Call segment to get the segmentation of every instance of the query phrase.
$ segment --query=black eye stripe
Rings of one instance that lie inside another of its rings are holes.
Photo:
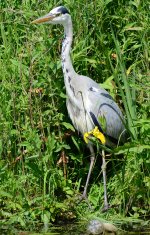
[[[69,14],[69,12],[64,6],[60,6],[58,9],[58,14]]]

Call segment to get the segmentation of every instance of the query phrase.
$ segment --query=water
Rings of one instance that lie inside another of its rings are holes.
[[[70,224],[53,227],[52,226],[45,228],[39,229],[38,231],[34,231],[32,232],[27,230],[25,231],[20,230],[12,227],[10,228],[6,227],[0,228],[0,235],[88,235],[87,230],[87,225],[80,223],[76,223],[74,224]],[[150,228],[141,229],[141,227],[138,229],[137,227],[137,231],[128,231],[118,230],[117,235],[150,235]],[[105,235],[111,235],[115,233],[113,233],[105,233]],[[140,228],[140,232],[139,230]]]

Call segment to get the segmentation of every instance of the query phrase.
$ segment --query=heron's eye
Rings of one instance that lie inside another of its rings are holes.
[[[55,16],[57,17],[62,15],[62,13],[57,13]]]

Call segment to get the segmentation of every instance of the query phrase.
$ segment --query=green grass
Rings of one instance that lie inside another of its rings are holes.
[[[56,6],[56,1],[1,1],[0,28],[1,32],[0,39],[0,69],[1,73],[0,80],[1,84],[0,89],[1,94],[0,111],[0,175],[1,183],[0,194],[1,220],[3,224],[10,224],[25,227],[30,224],[32,229],[40,222],[57,221],[58,218],[69,219],[85,217],[89,211],[88,205],[84,202],[77,204],[76,197],[83,189],[89,165],[89,154],[82,139],[76,134],[67,138],[71,122],[68,117],[65,102],[66,97],[60,60],[60,53],[63,34],[63,28],[59,26],[44,25],[36,26],[30,24],[31,21],[48,12]],[[92,2],[82,1],[75,2],[70,0],[57,2],[57,6],[64,5],[69,8],[72,16],[74,28],[74,39],[72,56],[75,69],[78,73],[89,76],[99,83],[109,91],[121,108],[126,116],[129,139],[124,145],[113,150],[113,156],[108,159],[108,194],[110,204],[119,205],[102,215],[99,210],[103,207],[103,196],[102,177],[100,165],[100,155],[97,154],[97,163],[94,168],[93,175],[89,189],[89,200],[97,214],[105,219],[122,218],[129,216],[146,219],[149,214],[148,208],[150,195],[150,162],[149,158],[150,146],[150,121],[149,117],[150,103],[150,45],[149,37],[150,14],[148,1],[98,0]],[[64,155],[68,157],[67,165],[57,165],[58,159]]]

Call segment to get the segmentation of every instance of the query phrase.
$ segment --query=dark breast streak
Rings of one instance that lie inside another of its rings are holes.
[[[65,35],[62,45],[62,51],[61,55],[62,63],[62,67],[65,78],[68,79],[69,84],[71,82],[71,78],[68,73],[69,73],[69,68],[66,67],[66,59],[64,53],[65,55],[65,51],[68,44],[68,41]],[[73,92],[75,94],[73,86],[70,84],[70,88]]]

